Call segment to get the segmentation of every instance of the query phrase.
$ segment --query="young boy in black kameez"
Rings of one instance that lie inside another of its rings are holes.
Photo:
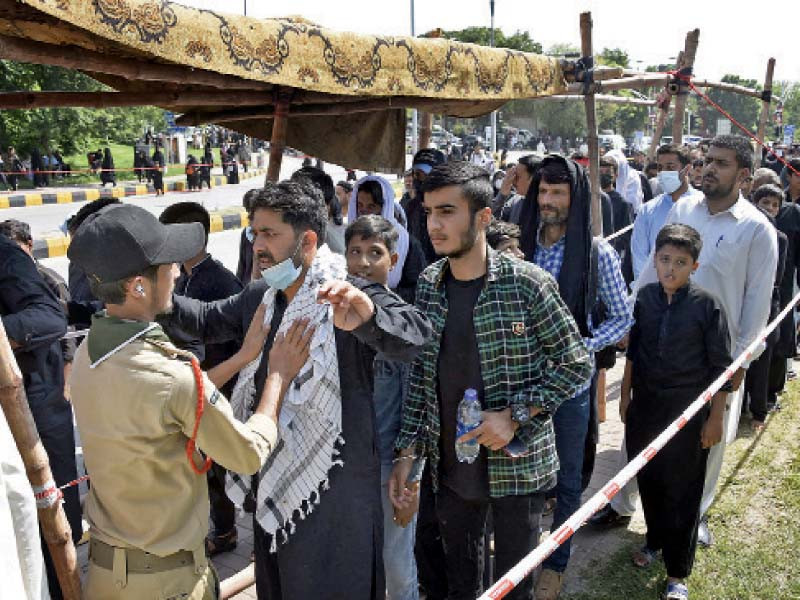
[[[633,458],[686,409],[731,363],[729,334],[723,310],[714,297],[688,280],[697,267],[702,242],[697,231],[685,225],[668,225],[661,230],[656,240],[655,264],[659,282],[640,288],[634,308],[635,324],[631,330],[620,403],[621,417],[626,426],[625,434],[629,459]],[[691,573],[697,540],[697,530],[708,450],[722,438],[726,391],[719,391],[677,434],[642,470],[637,477],[647,528],[646,545],[633,554],[634,565],[645,567],[662,551],[668,578],[665,599],[677,600],[689,598],[685,580]]]

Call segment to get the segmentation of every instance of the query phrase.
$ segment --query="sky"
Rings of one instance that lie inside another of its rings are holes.
[[[568,42],[580,46],[579,13],[588,10],[592,12],[594,45],[596,54],[604,48],[623,48],[632,59],[634,68],[670,62],[684,46],[686,33],[693,28],[700,28],[700,39],[695,66],[696,77],[718,80],[728,72],[763,82],[768,58],[776,58],[775,80],[800,80],[800,53],[797,49],[797,29],[800,22],[800,1],[789,0],[767,12],[756,3],[739,0],[674,0],[667,2],[631,0],[495,0],[495,26],[507,33],[524,29],[546,49],[553,44]],[[223,12],[242,14],[246,3],[248,17],[274,17],[300,15],[320,25],[334,29],[385,35],[411,35],[411,0],[199,0],[180,0],[181,4]],[[417,34],[439,28],[450,30],[490,24],[489,0],[416,0],[415,5],[415,25]]]

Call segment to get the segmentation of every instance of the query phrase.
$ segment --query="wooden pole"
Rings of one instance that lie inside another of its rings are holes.
[[[762,98],[762,110],[760,115],[757,133],[758,139],[764,140],[766,125],[769,116],[771,99],[772,85],[775,63],[775,58],[769,58],[765,77],[764,90],[765,98]],[[761,165],[761,158],[762,154],[759,147],[757,148],[755,166],[757,167]]]
[[[266,182],[276,182],[279,180],[283,154],[286,144],[286,140],[288,125],[288,118],[290,103],[288,95],[279,92],[275,107],[271,138],[270,142],[268,170],[266,177]]]
[[[31,486],[40,488],[53,481],[53,478],[47,455],[39,437],[27,401],[21,375],[3,325],[0,320],[0,404],[22,458]],[[71,530],[60,501],[50,507],[38,510],[38,518],[42,534],[50,552],[63,596],[67,600],[81,600],[81,589],[76,552],[71,536]]]
[[[686,90],[685,93],[682,91],[676,95],[672,131],[673,143],[678,144],[682,144],[683,136],[683,121],[688,95],[688,89],[682,87],[681,90]],[[682,63],[677,65],[678,70],[693,67],[699,40],[700,29],[695,29],[687,33]]]
[[[669,103],[666,103],[663,107],[659,109],[650,146],[648,152],[648,160],[653,160],[660,142],[666,120],[669,110]]]
[[[419,137],[419,149],[429,148],[432,131],[433,119],[433,113],[429,112],[421,112]]]
[[[613,104],[619,104],[635,106],[656,106],[655,100],[650,100],[635,98],[631,98],[623,96],[603,95],[595,94],[595,101]],[[574,93],[569,94],[548,96],[540,96],[532,100],[553,101],[578,100],[582,99],[582,94]]]
[[[179,91],[125,92],[70,92],[56,91],[36,92],[32,91],[14,92],[0,92],[0,109],[22,109],[68,107],[106,108],[150,105],[167,106],[257,106],[272,105],[272,95],[259,91],[219,91]]]
[[[227,600],[247,589],[255,584],[255,579],[254,564],[251,564],[220,583],[220,600]]]
[[[602,211],[600,195],[599,168],[599,147],[596,118],[596,107],[594,93],[590,92],[584,98],[587,126],[587,141],[589,157],[589,169],[591,196],[591,207],[592,235],[596,237],[601,236],[603,231]],[[580,14],[581,53],[582,57],[593,57],[592,30],[592,20],[590,12],[585,12]]]
[[[226,89],[271,90],[273,86],[265,82],[243,79],[238,77],[220,74],[198,68],[141,61],[131,57],[115,57],[78,46],[50,44],[34,42],[10,36],[0,35],[0,58],[24,62],[49,65],[119,76],[132,80],[136,80],[191,84]]]

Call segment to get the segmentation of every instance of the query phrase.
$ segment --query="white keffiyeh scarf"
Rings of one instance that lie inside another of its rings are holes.
[[[258,477],[256,518],[261,527],[273,537],[271,552],[277,550],[278,533],[283,533],[282,541],[286,541],[295,528],[294,520],[298,515],[302,520],[320,500],[320,489],[327,489],[330,468],[340,465],[338,445],[343,444],[340,384],[332,309],[330,305],[317,303],[317,291],[326,280],[346,278],[346,268],[343,258],[323,246],[318,251],[301,287],[286,308],[278,333],[285,333],[295,320],[306,317],[316,328],[311,341],[309,359],[290,386],[283,403],[278,425],[280,440]],[[255,397],[255,374],[261,360],[260,356],[241,371],[231,399],[234,414],[243,421],[249,418]],[[251,478],[229,472],[226,489],[231,500],[240,506],[251,487]],[[262,301],[266,306],[265,323],[271,322],[276,292],[269,288]]]

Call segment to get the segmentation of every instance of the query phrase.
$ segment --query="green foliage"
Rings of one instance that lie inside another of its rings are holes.
[[[539,53],[543,52],[541,44],[533,40],[527,31],[516,31],[510,35],[505,35],[502,30],[495,28],[495,35],[494,46],[500,48],[507,48],[526,52]],[[487,27],[477,27],[473,26],[462,30],[445,31],[444,34],[446,38],[468,43],[472,43],[484,46],[490,46],[491,36],[491,29]]]
[[[627,52],[619,48],[610,49],[605,47],[597,58],[597,62],[602,65],[611,66],[616,66],[624,68],[629,68],[630,64],[630,60]]]
[[[36,146],[52,150],[59,149],[66,154],[85,151],[91,147],[108,142],[133,143],[139,136],[145,126],[151,126],[157,131],[164,128],[166,124],[161,109],[149,106],[105,109],[73,108],[11,110],[0,111],[0,147],[15,146],[22,157]],[[90,93],[109,89],[79,71],[48,66],[0,60],[0,91],[65,91]]]
[[[707,95],[734,117],[738,121],[752,132],[756,132],[761,106],[761,102],[755,98],[717,89],[706,90]],[[698,100],[698,111],[703,131],[713,134],[716,130],[717,119],[725,118],[718,110],[703,100]],[[722,77],[722,82],[740,85],[752,89],[762,89],[756,80],[739,78],[739,76],[729,74]]]

